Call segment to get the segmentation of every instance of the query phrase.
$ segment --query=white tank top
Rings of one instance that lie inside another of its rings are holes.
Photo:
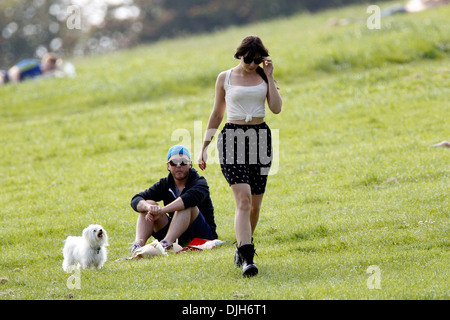
[[[267,93],[267,83],[263,80],[259,85],[253,86],[236,86],[230,84],[230,76],[232,69],[227,70],[224,86],[225,92],[225,98],[227,113],[227,120],[244,120],[249,123],[253,117],[265,117],[265,101]]]

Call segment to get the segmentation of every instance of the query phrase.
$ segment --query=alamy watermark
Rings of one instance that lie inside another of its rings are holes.
[[[375,265],[372,265],[367,268],[366,273],[371,275],[368,277],[367,282],[367,288],[371,290],[376,289],[381,289],[381,270],[379,266]]]
[[[81,7],[77,5],[71,5],[67,7],[67,11],[66,12],[68,16],[66,21],[66,25],[68,29],[72,30],[74,29],[81,30]]]
[[[258,129],[248,128],[244,131],[242,128],[234,129],[226,129],[222,137],[222,133],[216,134],[217,130],[208,129],[204,135],[202,133],[202,121],[194,121],[193,138],[190,130],[184,128],[180,128],[173,131],[171,137],[171,141],[175,141],[188,148],[191,152],[193,164],[198,164],[197,157],[201,152],[203,144],[203,136],[210,141],[207,151],[207,164],[219,164],[223,163],[223,159],[220,155],[224,142],[226,146],[225,164],[262,164],[261,175],[273,175],[277,173],[279,168],[279,129],[270,129],[271,133],[271,139],[269,138],[268,129]],[[217,136],[218,143],[214,143],[213,136]],[[271,164],[270,169],[263,166]]]
[[[66,284],[68,289],[72,290],[73,289],[81,289],[81,273],[80,268],[75,265],[73,265],[68,268],[68,272],[75,273],[68,277],[67,282]]]
[[[379,6],[375,5],[371,5],[367,7],[366,13],[371,14],[367,19],[366,24],[368,29],[372,30],[377,29],[381,29],[381,10]]]

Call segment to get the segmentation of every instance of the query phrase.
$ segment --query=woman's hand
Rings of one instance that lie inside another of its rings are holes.
[[[201,170],[205,170],[206,169],[207,153],[207,149],[202,149],[202,150],[199,156],[198,157],[198,163],[199,167]]]
[[[273,73],[273,68],[274,70],[272,59],[268,57],[264,57],[262,61],[263,66],[263,70],[267,77],[272,77]]]

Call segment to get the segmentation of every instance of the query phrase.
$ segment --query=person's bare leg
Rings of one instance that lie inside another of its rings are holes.
[[[252,204],[252,199],[250,186],[247,184],[240,183],[242,184],[235,184],[231,186],[235,200],[235,230],[236,238],[238,246],[249,244],[251,243],[252,227],[250,219]]]
[[[191,225],[199,215],[199,209],[196,207],[191,207],[183,210],[177,211],[175,212],[170,225],[169,229],[164,239],[170,247]]]
[[[145,244],[152,234],[154,223],[155,222],[146,220],[146,214],[144,213],[139,213],[137,220],[136,227],[136,236],[135,240],[139,245],[144,246]]]
[[[236,184],[231,186],[235,199],[236,204],[235,221],[235,230],[237,242],[236,250],[234,258],[234,262],[236,266],[242,266],[242,272],[243,276],[250,277],[254,276],[258,273],[258,269],[254,263],[253,258],[255,253],[254,246],[252,243],[252,220],[252,198],[250,185],[246,184]],[[259,210],[254,212],[255,228],[259,214]]]
[[[151,236],[153,232],[156,232],[166,226],[169,221],[168,217],[165,215],[153,217],[153,219],[151,220],[146,219],[146,213],[139,213],[136,225],[136,236],[135,240],[139,245],[144,246],[147,241]],[[147,200],[148,203],[152,201]]]
[[[264,194],[259,194],[257,195],[252,195],[252,207],[250,217],[251,227],[252,233],[252,237],[255,231],[257,223],[258,223],[261,205],[263,197]]]

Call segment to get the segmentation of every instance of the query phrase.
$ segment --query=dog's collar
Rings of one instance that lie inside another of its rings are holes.
[[[96,252],[98,255],[101,249],[101,247],[94,248],[96,247],[92,248],[91,246],[92,249],[96,251]]]

